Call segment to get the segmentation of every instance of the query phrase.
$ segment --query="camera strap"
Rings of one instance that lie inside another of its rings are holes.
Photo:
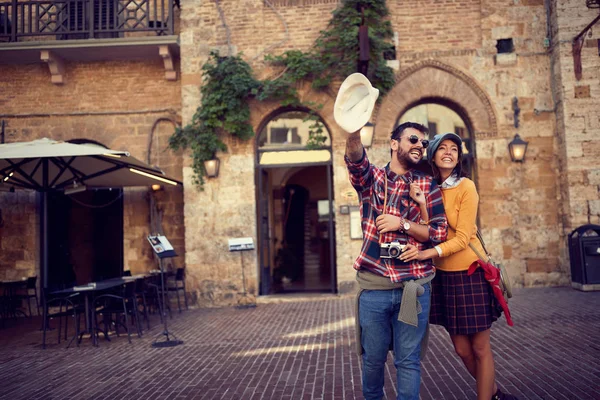
[[[387,171],[385,175],[384,192],[384,203],[383,207],[382,214],[386,214],[387,208],[387,200],[388,184]]]
[[[382,211],[382,215],[386,214],[387,208],[387,200],[388,182],[387,171],[385,171],[384,176],[384,202]],[[378,241],[381,246],[382,240],[382,234],[378,234]]]
[[[387,212],[387,203],[388,187],[388,183],[387,170],[384,176],[384,202],[382,211],[382,215],[386,214]],[[379,235],[379,244],[383,243],[382,242],[382,235]],[[407,237],[406,239],[408,244],[409,242],[408,233],[404,232]],[[407,219],[409,218],[402,217],[403,219]],[[407,216],[408,217],[408,213]]]

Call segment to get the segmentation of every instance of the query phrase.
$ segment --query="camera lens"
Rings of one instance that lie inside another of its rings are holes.
[[[394,258],[398,257],[400,250],[396,247],[391,247],[389,250],[389,255]]]

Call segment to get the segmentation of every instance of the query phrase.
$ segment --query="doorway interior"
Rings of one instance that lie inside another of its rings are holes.
[[[331,142],[329,132],[320,118],[313,113],[305,110],[277,110],[267,121],[259,132],[257,143],[257,196],[258,232],[260,295],[284,293],[311,292],[333,293],[337,291],[335,256],[335,228],[332,181]],[[317,133],[321,139],[320,145],[313,149],[307,145]]]
[[[48,228],[51,233],[48,240],[49,250],[49,265],[48,284],[50,288],[61,288],[121,276],[123,269],[123,206],[122,189],[95,189],[69,195],[59,192],[51,192],[48,197]]]
[[[263,176],[270,190],[264,194],[270,197],[262,202],[268,204],[266,211],[271,217],[266,230],[261,237],[269,241],[271,249],[267,265],[273,265],[263,272],[265,294],[305,292],[335,292],[335,247],[332,235],[335,231],[333,217],[330,213],[330,204],[328,192],[328,176],[332,169],[322,165],[302,167],[285,167],[268,169]]]

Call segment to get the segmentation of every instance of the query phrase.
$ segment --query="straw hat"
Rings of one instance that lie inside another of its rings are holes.
[[[337,95],[334,107],[334,118],[336,122],[341,128],[350,133],[358,131],[369,121],[379,94],[379,90],[373,87],[368,79],[360,73],[355,73],[350,75],[345,79],[340,88]]]

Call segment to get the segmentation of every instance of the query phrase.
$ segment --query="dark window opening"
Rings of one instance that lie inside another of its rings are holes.
[[[301,139],[298,133],[298,128],[277,128],[273,127],[275,128],[271,128],[271,138],[270,143],[286,144],[290,143],[297,144],[301,144]]]
[[[428,126],[429,132],[430,137],[431,137],[435,136],[438,132],[437,123],[435,122],[428,122]]]
[[[465,127],[454,126],[454,132],[462,138],[464,138],[468,135]]]
[[[514,46],[512,37],[507,39],[500,39],[498,40],[496,46],[498,55],[499,54],[506,53],[510,53],[514,52]]]
[[[384,60],[395,60],[397,59],[396,54],[396,50],[395,46],[390,46],[383,51],[383,56]]]

